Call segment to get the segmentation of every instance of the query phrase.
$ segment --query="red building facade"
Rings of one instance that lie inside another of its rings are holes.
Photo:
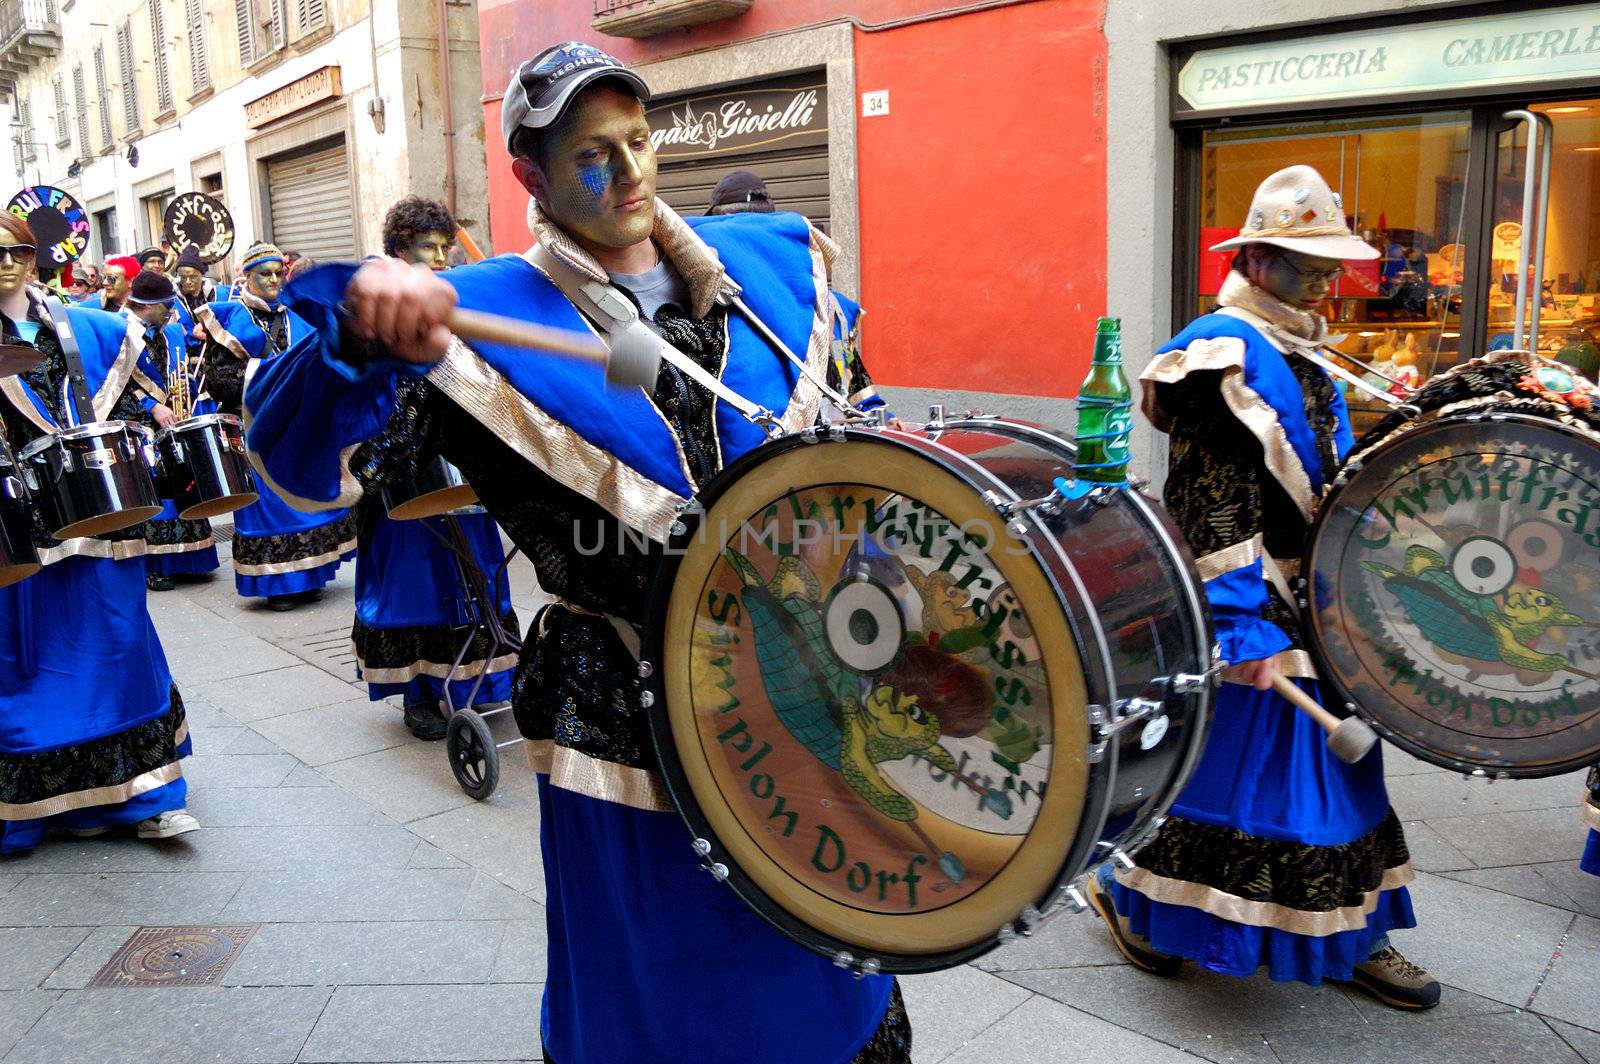
[[[801,209],[846,247],[834,283],[864,304],[865,355],[876,378],[902,404],[985,393],[1037,398],[1014,411],[1003,401],[984,404],[997,412],[1038,416],[1077,389],[1091,354],[1094,321],[1106,301],[1106,173],[1104,0],[1019,0],[943,4],[926,0],[755,0],[742,15],[638,38],[609,35],[591,24],[647,8],[621,0],[480,0],[480,24],[493,240],[499,252],[526,246],[526,194],[515,181],[498,137],[501,94],[515,66],[551,43],[572,38],[593,43],[640,70],[655,90],[651,126],[662,133],[660,194],[685,213],[698,213],[717,175],[732,168],[752,169],[768,180],[780,209]]]

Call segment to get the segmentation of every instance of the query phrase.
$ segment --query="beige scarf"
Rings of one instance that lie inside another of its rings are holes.
[[[1219,305],[1245,311],[1262,319],[1293,346],[1316,346],[1326,342],[1328,335],[1327,321],[1320,315],[1293,307],[1252,283],[1244,275],[1232,270],[1225,280],[1218,297]]]

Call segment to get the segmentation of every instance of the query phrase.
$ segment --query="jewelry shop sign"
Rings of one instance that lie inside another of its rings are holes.
[[[305,76],[244,105],[247,127],[255,129],[322,101],[339,97],[342,93],[339,66],[324,66]]]
[[[750,152],[827,144],[827,101],[825,75],[820,70],[771,82],[708,91],[655,104],[647,110],[653,145],[660,160],[666,162]]]
[[[1478,89],[1529,82],[1600,77],[1600,3],[1561,8],[1352,32],[1195,51],[1182,66],[1177,78],[1178,114],[1375,96]]]

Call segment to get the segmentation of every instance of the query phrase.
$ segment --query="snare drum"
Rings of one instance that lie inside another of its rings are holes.
[[[1042,429],[1001,419],[969,418],[914,432],[834,425],[784,438],[741,458],[710,483],[676,523],[653,594],[641,671],[664,780],[704,862],[750,905],[796,941],[857,971],[919,972],[954,966],[1033,928],[1045,914],[1079,904],[1073,878],[1146,838],[1179,791],[1199,756],[1209,719],[1213,648],[1199,580],[1174,527],[1158,507],[1136,491],[1105,490],[1070,503],[1054,491],[1054,478],[1071,475],[1072,444]]]
[[[46,519],[46,526],[57,539],[102,535],[139,524],[162,511],[152,476],[149,430],[120,420],[77,425],[30,442],[19,455],[24,475]]]
[[[1600,762],[1600,421],[1588,405],[1587,384],[1564,367],[1521,353],[1506,353],[1463,365],[1435,378],[1410,400],[1421,416],[1392,415],[1362,439],[1326,497],[1311,531],[1303,570],[1309,580],[1309,629],[1321,680],[1392,743],[1434,764],[1477,774],[1536,777],[1567,772]]]
[[[227,514],[256,502],[259,495],[247,455],[241,419],[231,414],[211,413],[176,422],[156,435],[156,447],[164,480],[183,520],[207,519]]]
[[[42,567],[32,536],[32,519],[33,503],[11,450],[4,439],[0,437],[0,587],[8,586],[32,575]]]
[[[442,515],[479,502],[477,495],[456,467],[441,457],[436,456],[419,465],[408,478],[384,486],[380,492],[382,503],[388,516],[395,520],[411,520]]]

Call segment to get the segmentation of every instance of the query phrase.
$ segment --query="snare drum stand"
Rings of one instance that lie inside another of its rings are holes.
[[[480,713],[471,707],[489,674],[489,664],[505,652],[520,654],[522,639],[505,628],[498,606],[497,586],[520,549],[514,545],[491,576],[480,566],[455,513],[442,514],[443,532],[425,518],[423,524],[451,556],[467,611],[467,634],[445,678],[443,700],[448,723],[446,745],[451,768],[463,792],[478,800],[486,799],[495,791],[499,778],[499,749],[521,743],[521,736],[497,744],[485,719],[511,711],[511,703]],[[455,707],[451,685],[481,632],[487,636],[483,668],[476,676],[465,707]]]

